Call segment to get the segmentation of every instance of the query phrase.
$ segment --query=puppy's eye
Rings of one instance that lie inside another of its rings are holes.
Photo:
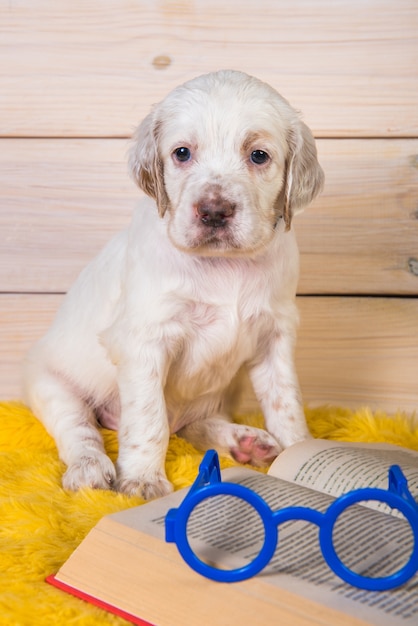
[[[186,162],[190,160],[191,158],[191,150],[186,147],[179,147],[174,151],[174,155],[176,159],[180,162]]]
[[[251,153],[250,158],[251,162],[257,165],[262,165],[266,163],[270,158],[268,154],[265,151],[261,150],[255,150]]]

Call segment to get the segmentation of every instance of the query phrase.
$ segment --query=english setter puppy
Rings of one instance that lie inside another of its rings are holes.
[[[308,437],[293,356],[297,315],[295,295],[298,278],[298,252],[291,224],[294,213],[309,203],[320,191],[323,181],[313,136],[294,109],[272,87],[239,71],[219,71],[194,79],[175,89],[148,115],[135,132],[129,156],[130,171],[146,195],[127,230],[117,235],[83,271],[68,293],[48,333],[32,348],[25,363],[24,382],[26,401],[55,440],[66,469],[62,486],[73,491],[81,487],[112,488],[149,499],[172,491],[164,467],[170,433],[177,433],[202,450],[212,447],[240,461],[259,465],[268,464],[284,448]],[[233,423],[230,418],[242,369],[246,368],[265,417],[267,431]],[[119,450],[116,469],[106,454],[97,424],[118,430]]]

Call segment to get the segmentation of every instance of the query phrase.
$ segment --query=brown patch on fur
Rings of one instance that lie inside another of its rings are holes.
[[[276,398],[272,403],[272,407],[274,411],[279,411],[282,407],[282,402],[280,398]]]
[[[242,154],[248,154],[251,149],[259,148],[257,149],[263,149],[263,145],[266,141],[270,143],[271,139],[267,133],[263,132],[256,131],[252,131],[247,134],[242,145]]]

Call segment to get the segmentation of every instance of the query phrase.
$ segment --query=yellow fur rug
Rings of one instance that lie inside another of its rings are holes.
[[[61,487],[60,481],[64,468],[58,457],[54,443],[30,411],[19,403],[0,403],[0,495],[1,499],[0,536],[0,624],[6,626],[68,626],[127,625],[125,621],[54,588],[44,582],[45,577],[58,569],[97,521],[104,515],[142,503],[139,498],[124,496],[113,492],[86,490],[76,493],[65,492]],[[346,441],[389,442],[418,450],[418,419],[414,416],[374,414],[367,410],[353,412],[348,410],[328,407],[319,409],[307,409],[306,413],[310,429],[315,437]],[[189,444],[174,435],[170,441],[166,466],[169,479],[179,488],[189,485],[196,474],[202,455]],[[107,452],[113,460],[117,453],[117,441],[115,432],[103,430]],[[236,420],[261,426],[261,416],[245,416]],[[226,459],[221,459],[222,468],[235,463]]]

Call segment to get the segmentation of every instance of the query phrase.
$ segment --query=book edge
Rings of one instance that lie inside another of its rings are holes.
[[[44,580],[49,584],[71,595],[89,603],[126,620],[138,626],[154,626],[149,622],[144,620],[117,607],[99,599],[57,579],[56,575],[50,575]]]

